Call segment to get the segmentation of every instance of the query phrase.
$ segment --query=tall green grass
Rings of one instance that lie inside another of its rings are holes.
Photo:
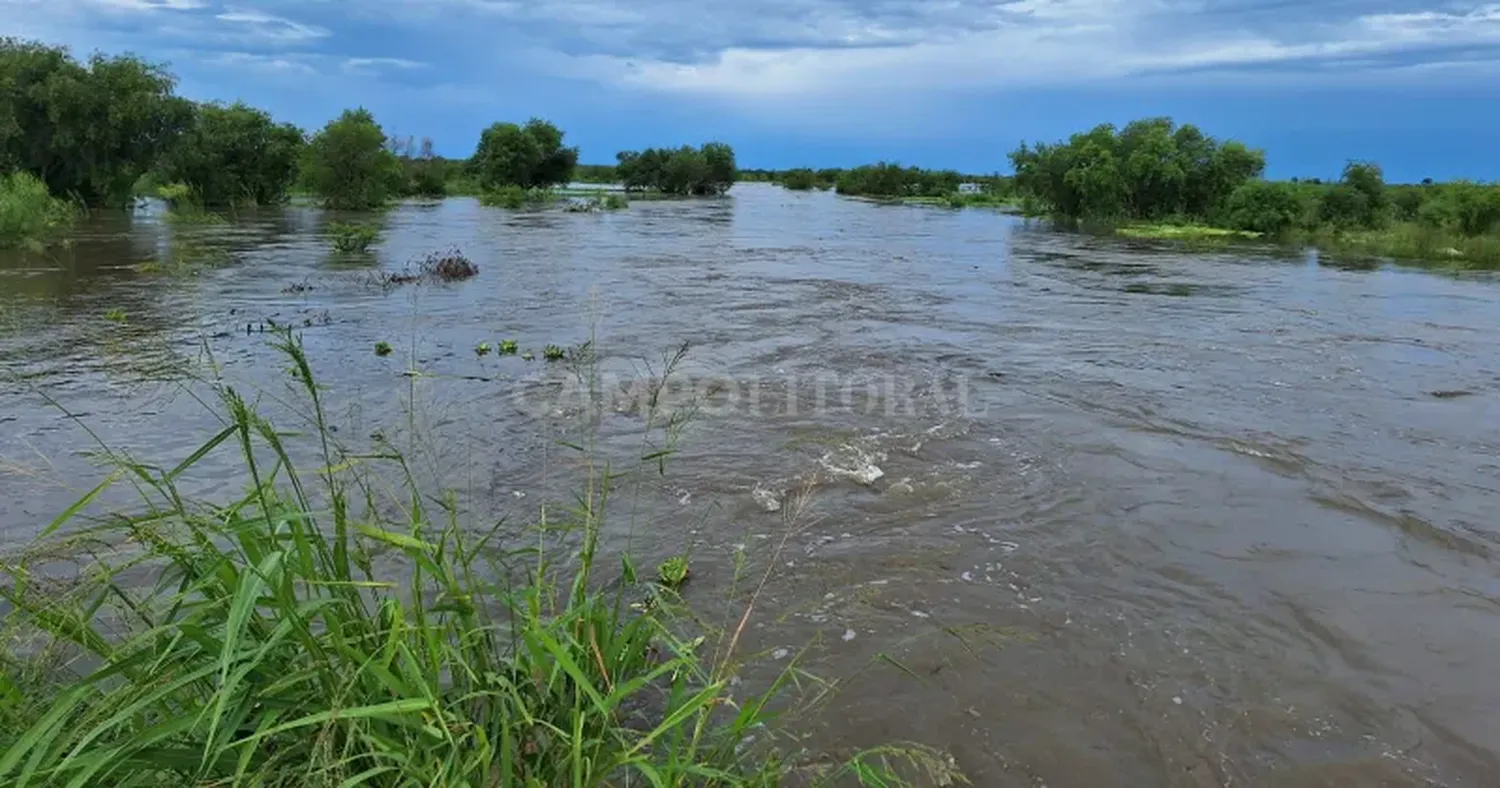
[[[40,249],[62,238],[76,222],[76,210],[72,204],[52,196],[44,182],[29,173],[16,172],[0,176],[0,247],[10,246]]]
[[[236,389],[217,386],[224,428],[172,467],[154,466],[114,452],[111,476],[48,524],[32,550],[5,566],[0,595],[12,608],[9,627],[46,644],[39,652],[0,654],[0,783],[9,786],[671,786],[773,786],[795,773],[800,784],[903,785],[899,774],[926,770],[952,782],[944,759],[926,749],[881,747],[817,770],[778,747],[778,709],[796,708],[785,691],[808,677],[794,664],[755,694],[737,686],[739,641],[754,604],[720,633],[673,614],[673,594],[638,576],[628,557],[601,554],[600,531],[620,474],[591,462],[574,506],[548,515],[524,544],[510,543],[497,526],[478,532],[462,526],[452,497],[421,489],[402,456],[382,442],[365,454],[342,449],[324,417],[323,394],[298,338],[282,333],[275,341],[309,404],[311,430],[295,435],[270,424]],[[245,489],[221,501],[193,500],[182,491],[183,481],[199,463],[231,452],[244,472]],[[90,523],[82,516],[110,486],[129,484],[139,493],[139,508]],[[49,559],[92,551],[100,558],[63,588],[46,576]],[[563,561],[548,558],[547,538],[562,530],[575,548]],[[38,670],[36,654],[64,656],[62,670]],[[603,582],[599,567],[617,565],[620,580]],[[317,467],[299,466],[309,447]],[[144,588],[127,577],[154,577]]]

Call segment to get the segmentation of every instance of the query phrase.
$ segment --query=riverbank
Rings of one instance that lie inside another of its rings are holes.
[[[1299,248],[1313,248],[1325,253],[1340,255],[1356,255],[1424,265],[1465,269],[1485,269],[1500,268],[1500,235],[1489,234],[1470,237],[1414,223],[1399,223],[1377,230],[1342,230],[1327,228],[1311,231],[1294,231],[1272,236],[1256,232],[1198,224],[1126,224],[1113,228],[1112,233],[1125,238],[1187,242],[1193,244],[1207,244],[1257,241]]]

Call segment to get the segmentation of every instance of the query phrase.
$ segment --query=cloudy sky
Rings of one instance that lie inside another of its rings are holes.
[[[1394,179],[1500,176],[1500,3],[1373,0],[535,0],[0,0],[0,32],[88,50],[129,51],[172,63],[185,94],[198,99],[247,100],[310,129],[353,104],[370,107],[393,134],[431,136],[445,155],[468,155],[483,125],[539,115],[560,123],[588,162],[610,162],[618,149],[719,139],[735,145],[743,166],[849,165],[881,158],[974,171],[1006,170],[1005,153],[1022,140],[1053,139],[1096,123],[1165,114],[1267,149],[1273,176],[1332,176],[1350,158],[1378,159]]]

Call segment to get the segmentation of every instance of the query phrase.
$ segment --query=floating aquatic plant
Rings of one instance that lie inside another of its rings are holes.
[[[384,357],[390,355],[392,352],[392,347],[388,342],[380,341],[375,344],[375,348],[374,348],[376,356]]]
[[[475,354],[481,357],[489,354],[492,350],[491,345],[487,342],[480,342],[475,348]]]
[[[543,352],[544,358],[548,361],[555,361],[564,359],[566,356],[566,352],[563,348],[549,343],[545,348]]]
[[[500,355],[515,355],[518,351],[518,345],[517,341],[508,339],[499,341],[499,349],[498,351]]]

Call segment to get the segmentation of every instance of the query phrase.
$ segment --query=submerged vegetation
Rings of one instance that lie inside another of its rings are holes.
[[[41,645],[35,654],[0,652],[6,682],[0,700],[0,780],[7,785],[526,786],[774,786],[795,775],[799,785],[904,785],[902,774],[925,773],[938,785],[962,782],[948,757],[922,747],[880,747],[840,760],[812,760],[777,724],[798,702],[793,687],[824,688],[793,661],[755,692],[740,684],[742,638],[760,590],[724,629],[709,629],[683,614],[669,589],[654,593],[660,604],[630,604],[643,589],[628,555],[613,558],[624,579],[606,583],[601,536],[622,471],[589,461],[576,506],[546,508],[519,550],[497,526],[474,531],[461,522],[451,493],[423,491],[402,455],[386,443],[374,454],[342,446],[322,407],[323,390],[297,338],[283,331],[276,341],[310,410],[311,434],[279,430],[227,384],[217,386],[225,428],[169,469],[110,452],[115,472],[55,520],[29,551],[4,565],[10,631]],[[209,458],[234,461],[248,487],[221,500],[193,500],[181,480]],[[139,509],[90,524],[79,514],[102,492],[129,479],[139,492]],[[48,564],[71,553],[88,568],[67,586],[46,581]],[[662,564],[663,585],[686,579],[686,562]],[[579,535],[570,553],[548,548],[565,532]],[[94,551],[90,544],[137,544],[131,552]],[[159,579],[141,586],[125,579],[143,570]],[[646,430],[670,420],[652,412]]]
[[[240,103],[227,106],[212,104],[197,105],[192,121],[167,152],[157,169],[157,176],[164,181],[181,184],[189,190],[198,205],[213,206],[274,205],[285,201],[298,173],[298,162],[305,144],[301,130],[290,124],[276,124],[268,113]]]
[[[367,210],[381,207],[401,191],[404,179],[400,161],[388,147],[386,135],[371,113],[363,109],[346,111],[312,138],[303,153],[301,176],[303,184],[329,208],[341,210]]]
[[[677,149],[649,148],[642,151],[623,151],[617,154],[616,175],[627,191],[655,190],[667,194],[686,196],[712,196],[725,194],[734,184],[738,175],[733,148],[721,142],[709,142],[696,149],[688,145]]]
[[[365,253],[378,238],[379,234],[378,228],[368,225],[347,224],[336,222],[332,222],[327,226],[334,250],[343,253]]]
[[[525,190],[547,189],[568,183],[577,164],[578,149],[563,146],[564,133],[553,124],[534,117],[523,126],[512,123],[497,123],[484,130],[470,165],[484,191],[491,192],[504,188],[519,188]]]

